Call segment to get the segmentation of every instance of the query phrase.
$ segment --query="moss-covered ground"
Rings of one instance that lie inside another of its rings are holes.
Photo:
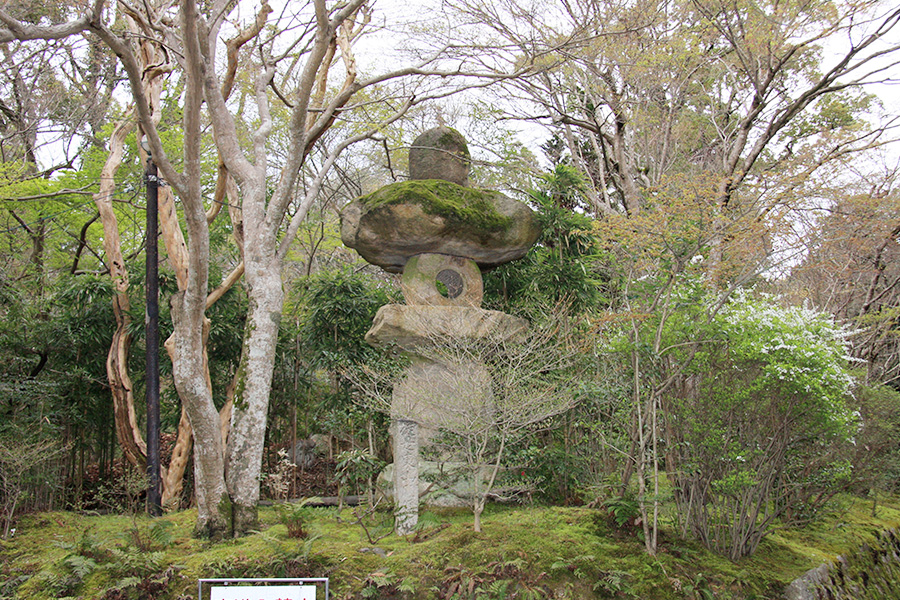
[[[198,578],[251,577],[329,577],[333,598],[535,598],[749,599],[780,598],[785,585],[808,570],[875,539],[880,532],[900,525],[900,498],[881,498],[873,517],[871,499],[840,497],[825,514],[803,528],[785,528],[768,535],[754,556],[734,563],[680,537],[672,522],[663,526],[658,556],[648,557],[636,529],[618,530],[602,509],[493,506],[483,515],[483,533],[473,532],[470,514],[463,510],[449,510],[424,514],[422,531],[415,538],[377,537],[389,531],[390,514],[379,514],[365,521],[371,540],[349,509],[324,508],[304,509],[308,539],[290,538],[280,512],[268,507],[261,510],[262,531],[242,539],[213,543],[191,538],[195,512],[185,511],[154,520],[145,517],[81,515],[62,512],[36,514],[20,520],[15,535],[0,546],[0,598],[171,599],[196,598]]]

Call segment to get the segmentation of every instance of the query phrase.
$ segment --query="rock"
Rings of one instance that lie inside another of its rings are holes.
[[[319,455],[328,456],[331,454],[332,444],[332,436],[329,434],[314,434],[309,437],[309,440],[313,441],[315,445],[315,450]]]
[[[297,440],[293,448],[290,452],[289,457],[292,463],[301,468],[310,468],[321,457],[330,455],[332,436],[325,434],[313,434],[309,438]]]
[[[818,600],[820,597],[816,590],[818,586],[829,582],[829,568],[828,564],[823,564],[807,572],[802,576],[794,581],[785,589],[784,596],[786,600]]]
[[[409,178],[414,180],[439,179],[452,182],[462,186],[467,186],[471,161],[470,156],[465,138],[457,131],[449,127],[441,126],[430,129],[418,136],[410,149],[409,156]]]
[[[297,441],[290,455],[291,462],[298,467],[305,469],[312,467],[316,460],[317,456],[317,447],[316,442],[310,438],[308,439],[302,439]]]
[[[416,349],[440,342],[443,338],[474,339],[495,336],[502,338],[514,337],[525,332],[528,326],[527,320],[501,312],[463,306],[412,306],[396,304],[390,304],[381,307],[377,312],[372,327],[365,336],[366,342],[374,346],[386,346],[395,344],[405,351],[415,352]]]
[[[540,227],[533,211],[526,205],[494,191],[471,189],[446,181],[432,179],[393,183],[352,202],[341,213],[341,236],[344,244],[357,250],[364,259],[391,272],[400,272],[410,257],[425,252],[465,257],[474,261],[484,270],[522,257],[535,242],[540,233]]]
[[[473,478],[473,473],[466,463],[459,461],[445,461],[441,462],[419,459],[419,472],[418,487],[420,500],[424,505],[432,507],[471,507],[475,489]],[[378,477],[377,484],[389,498],[394,499],[394,464],[388,464]],[[483,467],[480,472],[483,483],[490,480],[490,467]]]

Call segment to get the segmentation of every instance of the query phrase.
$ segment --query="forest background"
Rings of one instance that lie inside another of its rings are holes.
[[[277,450],[317,433],[332,435],[335,450],[357,450],[360,465],[389,458],[386,417],[366,403],[346,373],[353,365],[377,363],[382,356],[361,341],[376,309],[397,297],[395,280],[366,266],[338,241],[338,211],[347,201],[404,177],[409,144],[422,131],[442,121],[464,132],[473,152],[473,183],[528,201],[538,213],[545,231],[526,258],[485,274],[486,307],[528,317],[537,327],[550,323],[584,358],[569,378],[572,409],[522,431],[504,453],[512,488],[552,503],[606,502],[636,512],[648,553],[656,553],[661,485],[670,484],[683,532],[734,559],[751,554],[772,527],[808,520],[836,493],[893,491],[898,479],[898,282],[897,110],[870,91],[897,76],[899,10],[885,2],[506,2],[450,1],[414,14],[360,1],[249,5],[243,2],[109,3],[68,6],[12,1],[0,9],[0,139],[3,265],[0,281],[0,492],[4,536],[22,511],[101,505],[98,491],[125,471],[144,472],[147,448],[143,432],[144,169],[150,152],[165,184],[160,188],[163,425],[166,454],[162,498],[169,509],[198,506],[197,535],[216,537],[252,532],[266,474],[276,471]]]

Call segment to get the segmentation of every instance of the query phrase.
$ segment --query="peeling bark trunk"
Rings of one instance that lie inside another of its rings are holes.
[[[176,282],[179,290],[185,290],[188,278],[187,246],[179,224],[173,195],[170,188],[163,187],[159,189],[159,222],[169,261],[175,273]],[[193,442],[193,431],[186,410],[182,406],[175,445],[169,464],[162,475],[163,488],[161,500],[163,506],[170,506],[176,502],[183,488],[183,479],[191,453]],[[173,352],[175,346],[167,341],[165,347],[173,363],[175,359]]]
[[[103,241],[106,260],[116,289],[113,304],[116,327],[107,358],[107,374],[113,398],[116,435],[126,460],[140,471],[146,466],[146,444],[137,421],[132,384],[127,366],[132,337],[128,330],[130,326],[128,288],[128,275],[121,249],[117,218],[113,210],[111,200],[115,186],[114,176],[122,161],[125,137],[133,130],[134,124],[127,118],[117,126],[111,138],[109,154],[101,174],[100,189],[94,197],[104,231]],[[169,466],[162,471],[162,501],[164,505],[171,505],[181,492],[183,476],[188,462],[191,445],[191,430],[186,415],[182,414],[175,446]],[[169,206],[173,205],[169,194]]]
[[[160,229],[169,261],[174,271],[178,289],[184,291],[188,283],[188,250],[179,222],[172,188],[167,186],[158,189],[158,205]],[[163,506],[170,506],[176,503],[183,488],[183,480],[192,449],[193,433],[190,421],[183,405],[177,432],[175,445],[168,467],[160,474],[163,486],[161,500]],[[154,126],[158,125],[162,115],[161,93],[163,86],[163,76],[169,67],[167,55],[160,46],[152,41],[152,37],[148,35],[137,38],[142,40],[138,56],[145,69],[142,84],[152,112],[151,121]],[[130,30],[136,34],[141,33],[141,25],[129,16],[128,21]],[[172,362],[175,362],[172,345],[167,342],[165,346]],[[142,161],[148,159],[141,150]]]
[[[232,378],[226,387],[226,401],[219,413],[221,428],[221,436],[223,447],[227,449],[227,444],[230,431],[234,402],[235,393],[238,383],[239,377],[241,374],[238,368]]]
[[[99,190],[94,197],[104,231],[103,242],[107,265],[115,287],[113,305],[116,327],[106,361],[107,375],[113,399],[116,435],[126,460],[135,467],[142,470],[146,464],[146,445],[139,431],[134,405],[133,387],[127,367],[128,356],[131,343],[128,289],[129,285],[127,270],[122,252],[117,218],[112,206],[112,198],[115,187],[114,175],[122,163],[125,137],[134,129],[130,111],[123,120],[118,123],[111,137],[108,156],[101,173]]]
[[[161,232],[169,261],[174,271],[177,284],[179,289],[184,289],[187,283],[188,275],[187,246],[179,222],[173,194],[170,187],[161,187],[158,194],[159,220]]]
[[[163,507],[177,508],[178,500],[182,492],[184,475],[190,457],[192,446],[192,428],[186,411],[182,409],[178,427],[175,446],[174,446],[168,467],[164,468],[161,477],[163,485],[161,500]]]
[[[127,368],[127,363],[132,337],[128,330],[131,322],[127,312],[128,308],[127,298],[123,303],[124,294],[117,293],[113,300],[113,308],[116,320],[116,328],[106,362],[107,374],[113,398],[116,434],[126,460],[141,471],[146,467],[146,444],[140,435],[134,408],[133,386]]]

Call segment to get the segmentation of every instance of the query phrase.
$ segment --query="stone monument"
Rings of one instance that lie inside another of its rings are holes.
[[[527,328],[526,321],[501,312],[481,309],[483,289],[481,271],[523,257],[541,232],[535,215],[528,206],[496,192],[468,187],[470,160],[465,138],[455,130],[443,126],[426,131],[415,140],[409,156],[409,181],[390,184],[349,204],[342,213],[341,236],[344,244],[357,250],[366,261],[401,275],[401,287],[406,304],[391,304],[380,308],[365,341],[375,346],[396,346],[411,357],[410,365],[394,389],[391,404],[394,465],[394,496],[398,506],[396,528],[399,534],[411,534],[417,523],[420,486],[420,447],[460,410],[470,410],[472,402],[490,404],[490,377],[484,365],[471,361],[462,363],[436,359],[426,349],[447,339],[475,339],[490,335],[513,336]]]

